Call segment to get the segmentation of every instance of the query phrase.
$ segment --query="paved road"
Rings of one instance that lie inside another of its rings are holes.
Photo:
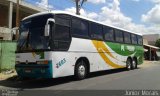
[[[84,80],[78,81],[73,80],[75,79],[71,79],[74,77],[68,77],[55,79],[39,80],[33,80],[17,81],[13,80],[7,81],[0,81],[0,89],[12,89],[31,90],[124,90],[122,89],[126,90],[132,90],[137,89],[135,90],[141,89],[139,90],[146,89],[159,89],[160,91],[160,62],[148,62],[138,67],[138,69],[129,71],[123,70],[125,69],[116,70],[101,72],[92,73],[90,77]]]

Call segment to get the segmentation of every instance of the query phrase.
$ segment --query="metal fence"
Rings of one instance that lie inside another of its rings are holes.
[[[16,42],[12,41],[0,41],[0,71],[14,69],[15,63],[15,54],[16,46]]]

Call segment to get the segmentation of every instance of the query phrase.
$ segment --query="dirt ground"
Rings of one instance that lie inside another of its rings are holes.
[[[0,80],[4,80],[17,75],[17,74],[15,70],[11,70],[7,71],[4,71],[0,73]]]

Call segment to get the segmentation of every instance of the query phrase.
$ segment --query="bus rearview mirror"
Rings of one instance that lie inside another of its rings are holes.
[[[48,36],[49,36],[50,30],[50,26],[49,22],[51,22],[55,23],[55,20],[53,18],[49,18],[46,23],[45,28],[45,34],[43,35]]]
[[[47,36],[49,36],[50,26],[51,25],[47,24],[45,26],[45,31],[44,35]]]

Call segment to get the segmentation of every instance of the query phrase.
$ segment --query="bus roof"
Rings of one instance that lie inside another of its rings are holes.
[[[121,28],[117,27],[107,24],[97,21],[90,19],[89,18],[78,15],[68,12],[64,11],[52,11],[48,12],[42,12],[38,13],[28,16],[21,20],[24,20],[34,17],[47,14],[65,14],[73,16],[86,20],[97,23],[103,25],[111,27],[117,29],[125,31],[131,33],[139,35],[143,36],[142,35],[141,33],[135,33],[131,31]]]

